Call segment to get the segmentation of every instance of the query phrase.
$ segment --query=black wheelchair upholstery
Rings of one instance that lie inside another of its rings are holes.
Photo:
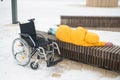
[[[36,36],[35,24],[34,23],[33,20],[30,20],[30,22],[21,24],[21,23],[18,24],[20,25],[20,31],[22,32],[20,34],[22,39],[22,38],[28,42],[29,46],[31,46],[31,47],[40,47],[41,46],[41,47],[47,44],[51,43],[47,40],[43,36],[41,37]],[[34,42],[35,44],[33,44]],[[29,36],[31,36],[29,37]],[[31,37],[31,38],[30,38]],[[33,40],[33,41],[32,41]]]

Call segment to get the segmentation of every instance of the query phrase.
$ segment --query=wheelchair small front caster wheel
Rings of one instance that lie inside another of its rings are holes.
[[[31,61],[30,66],[31,68],[35,70],[38,69],[39,65],[38,63],[32,62]]]

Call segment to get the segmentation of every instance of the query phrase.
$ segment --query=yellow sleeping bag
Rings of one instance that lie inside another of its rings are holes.
[[[105,46],[105,42],[101,42],[99,41],[99,37],[96,33],[90,32],[88,32],[88,30],[82,27],[78,27],[75,29],[68,27],[70,26],[64,25],[60,25],[57,30],[56,34],[56,38],[64,42],[66,42],[78,45],[85,46]]]

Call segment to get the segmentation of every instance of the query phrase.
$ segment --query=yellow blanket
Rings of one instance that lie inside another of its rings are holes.
[[[90,32],[88,32],[88,30],[82,27],[78,27],[75,29],[68,27],[70,26],[64,25],[60,25],[57,30],[56,34],[56,38],[64,42],[66,42],[78,45],[85,46],[105,46],[105,42],[103,42],[99,41],[99,37],[96,33]]]

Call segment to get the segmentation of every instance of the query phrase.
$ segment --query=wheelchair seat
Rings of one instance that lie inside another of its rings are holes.
[[[36,49],[38,47],[42,47],[48,44],[50,44],[50,42],[46,40],[45,39],[40,37],[36,37],[36,42],[35,40],[36,47],[35,45]],[[29,43],[27,44],[31,47],[34,47],[34,45],[31,41],[30,39],[27,39],[23,38]]]
[[[40,37],[37,37],[36,42],[36,47],[43,46],[47,44],[50,44],[50,41],[44,39]]]

